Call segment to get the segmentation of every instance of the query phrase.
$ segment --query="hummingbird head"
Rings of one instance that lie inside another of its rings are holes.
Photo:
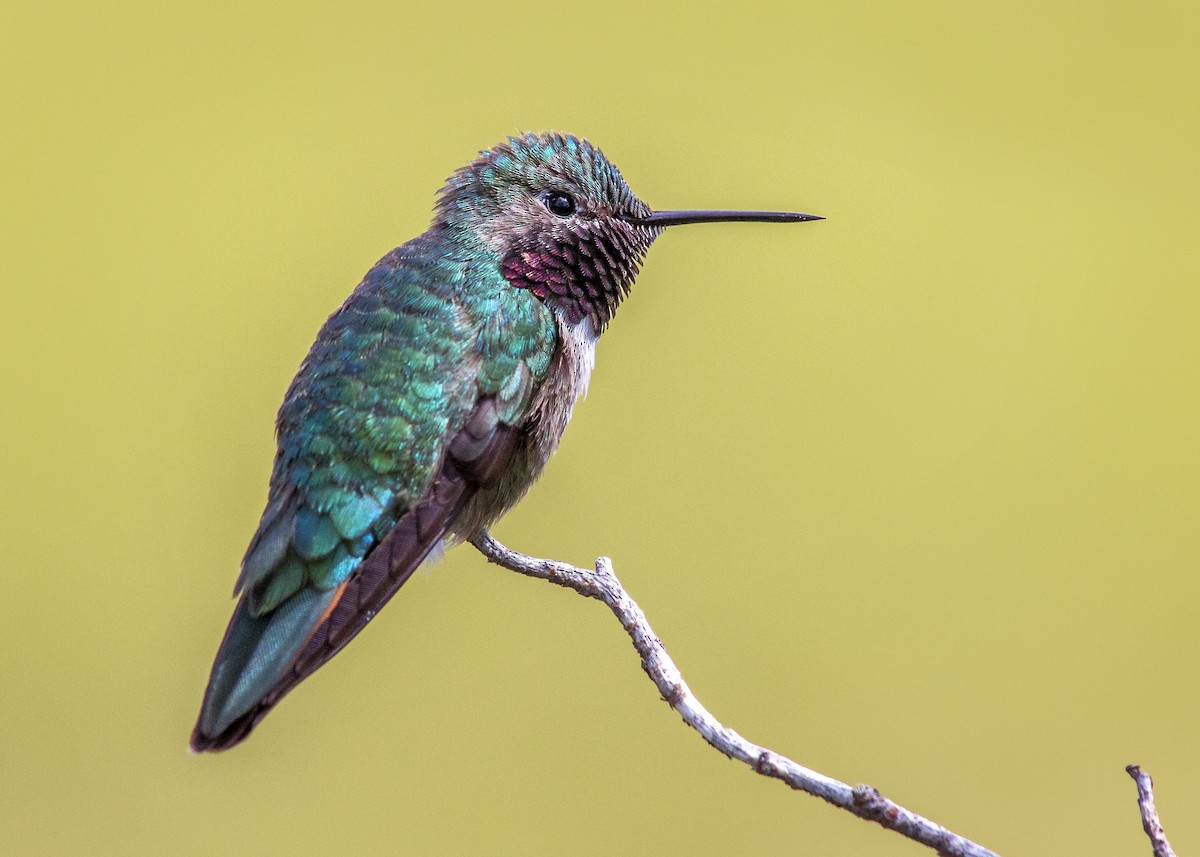
[[[603,330],[630,289],[646,251],[667,225],[718,220],[786,220],[821,219],[813,216],[765,212],[654,212],[632,192],[616,167],[591,142],[566,134],[549,132],[509,138],[452,175],[442,190],[436,206],[434,225],[460,237],[481,241],[499,256],[502,274],[513,286],[530,290],[571,326],[589,320],[596,334]]]

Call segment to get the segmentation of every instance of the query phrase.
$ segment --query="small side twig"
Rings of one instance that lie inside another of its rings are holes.
[[[1128,765],[1126,770],[1136,783],[1138,794],[1138,801],[1144,830],[1151,842],[1155,857],[1177,857],[1167,839],[1156,808],[1153,790],[1153,782],[1151,776],[1136,765]]]
[[[642,610],[620,584],[607,557],[596,560],[594,573],[562,562],[525,556],[510,550],[485,533],[473,539],[472,544],[491,562],[516,572],[564,586],[607,605],[621,623],[642,660],[642,666],[668,704],[713,747],[729,757],[745,763],[756,773],[781,780],[792,788],[820,798],[863,819],[871,821],[935,850],[941,857],[999,857],[995,853],[891,801],[870,786],[860,785],[853,787],[809,769],[769,749],[751,743],[721,723],[696,699],[660,640],[654,634]]]

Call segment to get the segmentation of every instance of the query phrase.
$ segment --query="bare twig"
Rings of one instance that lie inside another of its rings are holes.
[[[1151,842],[1155,857],[1177,857],[1167,839],[1156,808],[1153,791],[1153,782],[1151,776],[1136,765],[1128,765],[1126,770],[1136,783],[1138,792],[1138,801],[1144,829]]]
[[[492,562],[519,573],[561,585],[607,605],[627,632],[642,660],[642,666],[668,704],[713,747],[729,757],[742,761],[758,774],[779,779],[792,788],[820,798],[859,817],[873,822],[933,849],[945,857],[998,857],[994,853],[893,802],[868,785],[850,786],[806,768],[777,753],[753,744],[715,719],[691,692],[683,677],[650,626],[643,611],[621,586],[607,557],[597,559],[594,573],[562,562],[528,557],[506,548],[486,533],[472,540],[472,544]]]

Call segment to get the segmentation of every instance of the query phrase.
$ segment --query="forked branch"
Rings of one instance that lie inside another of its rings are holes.
[[[642,667],[658,689],[664,700],[712,746],[730,758],[744,762],[759,774],[781,780],[794,789],[816,796],[865,820],[872,821],[931,848],[944,857],[998,857],[994,853],[889,800],[866,784],[853,787],[804,767],[775,752],[752,743],[717,721],[693,694],[636,602],[627,594],[613,571],[611,560],[604,557],[597,560],[593,572],[561,562],[528,557],[510,550],[485,533],[471,541],[491,562],[524,575],[549,581],[606,604],[630,637],[642,661]]]

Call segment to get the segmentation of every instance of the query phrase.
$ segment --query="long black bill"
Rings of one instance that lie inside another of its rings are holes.
[[[822,216],[792,212],[706,210],[681,210],[679,211],[660,211],[643,218],[629,218],[629,222],[639,225],[657,227],[708,222],[728,222],[732,221],[785,223],[824,220]]]

